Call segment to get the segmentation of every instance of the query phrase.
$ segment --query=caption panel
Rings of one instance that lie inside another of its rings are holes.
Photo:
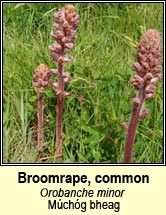
[[[30,214],[50,215],[57,214],[129,214],[127,215],[148,214],[155,215],[159,213],[163,215],[165,210],[164,205],[164,197],[166,190],[165,182],[166,180],[166,167],[137,167],[95,166],[60,166],[53,167],[45,166],[40,167],[1,167],[0,170],[1,176],[0,180],[1,192],[1,211],[5,214],[29,215]]]

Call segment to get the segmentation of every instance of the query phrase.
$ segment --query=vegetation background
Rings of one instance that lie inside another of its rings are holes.
[[[64,152],[63,163],[121,163],[123,159],[125,136],[121,123],[129,121],[130,115],[132,109],[131,100],[136,93],[129,81],[131,76],[136,74],[132,67],[136,59],[136,47],[143,32],[150,28],[156,28],[163,35],[163,5],[160,3],[73,3],[77,10],[80,16],[80,21],[75,48],[70,55],[74,56],[75,60],[65,66],[65,70],[70,72],[72,76],[70,83],[66,88],[66,91],[71,91],[74,95],[66,99],[64,111],[64,122],[63,126],[64,138],[63,148]],[[41,63],[47,64],[51,68],[57,67],[50,57],[48,46],[54,42],[49,34],[53,29],[53,14],[66,4],[63,3],[3,3],[3,163],[55,163],[54,143],[55,135],[55,123],[56,115],[55,111],[56,99],[52,89],[48,88],[45,93],[45,133],[44,150],[41,154],[36,150],[37,120],[37,91],[33,86],[32,77],[34,73],[34,69]],[[156,97],[152,99],[145,104],[150,110],[149,116],[141,121],[137,131],[136,141],[134,146],[133,159],[134,163],[163,163],[163,103],[162,82],[157,85]]]

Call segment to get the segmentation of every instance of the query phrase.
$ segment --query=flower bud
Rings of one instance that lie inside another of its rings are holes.
[[[59,55],[53,52],[51,52],[51,56],[54,61],[58,62]]]
[[[132,103],[133,101],[133,106],[136,107],[138,107],[140,104],[140,98],[136,97],[134,97]]]
[[[56,69],[50,69],[50,72],[56,75],[58,75],[58,70]]]
[[[72,62],[74,59],[73,57],[67,57],[69,58],[64,58],[64,63]]]
[[[64,97],[68,97],[73,95],[72,94],[71,92],[65,92]]]
[[[135,76],[130,79],[130,83],[137,89],[141,89],[139,88],[143,87],[144,83],[144,79],[137,75]]]
[[[71,51],[74,47],[74,44],[72,43],[66,43],[65,42],[64,47],[70,49]]]
[[[149,113],[148,109],[145,109],[141,110],[141,111],[139,115],[139,118],[141,119],[144,118],[148,113],[149,115]]]
[[[154,93],[156,89],[157,88],[153,85],[148,85],[145,90],[146,93]]]
[[[154,98],[154,93],[149,93],[145,95],[145,101],[146,101],[152,98],[153,96]]]
[[[49,46],[49,48],[51,51],[57,53],[55,54],[60,54],[62,51],[62,46],[59,44],[53,44]]]
[[[160,73],[156,74],[156,76],[154,76],[151,80],[151,84],[159,82],[162,77],[162,75],[163,74]]]

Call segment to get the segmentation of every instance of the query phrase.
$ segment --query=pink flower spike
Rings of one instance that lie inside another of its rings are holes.
[[[49,85],[49,81],[51,76],[51,73],[47,66],[44,64],[40,64],[35,70],[35,75],[33,77],[34,82],[33,84],[34,86],[39,88],[38,95],[38,106],[37,115],[38,121],[37,144],[37,148],[40,150],[42,150],[44,138],[44,131],[43,127],[44,123],[44,117],[43,113],[44,109],[44,89]]]
[[[51,56],[53,60],[57,62],[57,70],[51,69],[51,73],[55,75],[57,75],[58,80],[56,84],[53,80],[49,82],[51,86],[52,86],[57,97],[56,116],[56,140],[55,144],[56,156],[56,162],[59,163],[62,155],[63,155],[62,146],[63,138],[62,134],[63,120],[63,114],[64,102],[66,98],[67,97],[71,95],[71,93],[67,92],[65,92],[65,84],[67,84],[70,78],[70,73],[66,72],[64,72],[64,64],[70,62],[72,62],[74,58],[72,57],[65,57],[65,54],[69,52],[74,48],[74,44],[76,37],[77,28],[79,23],[79,16],[76,11],[75,7],[69,4],[62,8],[55,14],[54,15],[55,18],[53,26],[55,27],[56,32],[51,32],[51,34],[52,38],[56,40],[56,43],[48,47],[51,51]]]
[[[125,151],[124,156],[124,161],[125,163],[129,163],[131,162],[133,145],[135,141],[135,137],[138,124],[140,119],[144,117],[148,112],[147,108],[146,110],[141,110],[144,103],[144,102],[148,100],[155,95],[155,92],[156,88],[153,84],[157,82],[161,79],[161,74],[160,72],[162,67],[161,66],[161,37],[158,31],[154,29],[150,29],[142,35],[137,51],[137,61],[134,65],[136,71],[138,75],[131,78],[131,84],[136,88],[138,92],[137,94],[133,99],[133,108],[128,128],[128,132],[126,135]]]

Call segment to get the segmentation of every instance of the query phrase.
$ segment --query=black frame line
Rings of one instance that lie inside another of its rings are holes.
[[[111,1],[111,3],[162,3],[163,5],[163,79],[162,77],[163,85],[163,163],[144,163],[140,164],[132,163],[129,164],[121,163],[114,164],[110,163],[65,163],[56,164],[52,163],[41,164],[43,163],[3,163],[3,48],[1,50],[1,101],[1,143],[0,150],[1,148],[0,161],[0,166],[166,166],[165,147],[165,1],[115,1]],[[61,1],[63,2],[55,1],[41,1],[43,2],[37,1],[1,1],[1,47],[3,47],[3,7],[3,3],[110,3],[110,1]]]

